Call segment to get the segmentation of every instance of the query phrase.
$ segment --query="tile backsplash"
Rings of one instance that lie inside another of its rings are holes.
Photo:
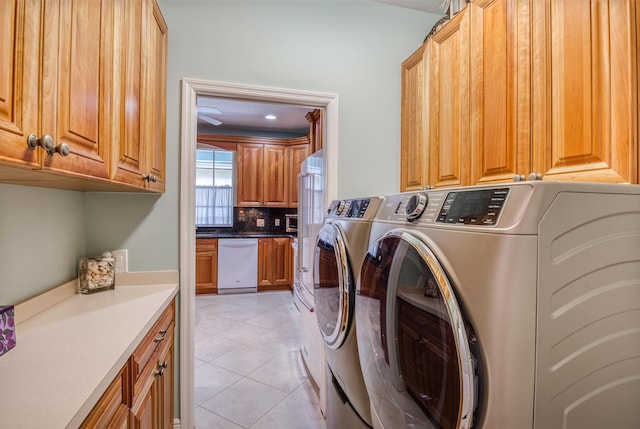
[[[286,233],[285,224],[285,214],[296,214],[298,209],[292,208],[252,207],[234,207],[233,216],[233,227],[229,228],[213,227],[197,227],[198,232],[218,231],[233,232],[252,232],[275,233]],[[258,225],[263,224],[263,226]]]

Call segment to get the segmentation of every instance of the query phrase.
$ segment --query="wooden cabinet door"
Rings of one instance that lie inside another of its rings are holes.
[[[263,197],[263,179],[264,175],[263,170],[264,166],[263,159],[263,144],[246,144],[242,143],[237,145],[237,171],[236,175],[237,195],[237,206],[258,206],[262,205]]]
[[[400,192],[419,190],[429,184],[428,155],[429,144],[427,130],[429,101],[427,94],[429,75],[428,58],[425,58],[426,47],[433,42],[429,41],[424,44],[407,59],[402,63],[401,76],[402,83],[401,124],[401,167]],[[431,48],[427,51],[431,52]]]
[[[132,418],[132,429],[154,429],[154,396],[155,392],[151,384],[148,389],[144,392],[141,400],[131,408]]]
[[[159,360],[159,368],[154,387],[157,391],[156,393],[157,403],[157,415],[159,423],[157,427],[161,429],[172,429],[173,425],[174,397],[173,393],[174,375],[174,361],[173,356],[174,352],[173,341],[173,335],[170,335],[167,339],[166,347],[160,355]]]
[[[431,38],[432,43],[427,46],[426,57],[430,58],[429,83],[429,161],[430,185],[436,187],[469,185],[470,181],[471,149],[470,143],[469,68],[469,7],[461,11]]]
[[[146,184],[146,188],[160,192],[164,192],[165,186],[165,175],[166,117],[166,80],[168,28],[156,1],[152,0],[145,0],[143,28],[144,53],[143,70],[144,83],[143,88],[144,121],[143,125],[144,157]]]
[[[39,49],[41,1],[27,0],[3,0],[0,4],[0,61],[0,130],[0,163],[22,165],[33,168],[39,167],[39,151],[28,149],[27,138],[30,133],[38,134],[38,72],[40,53]]]
[[[528,175],[530,171],[531,127],[530,113],[531,79],[529,5],[529,0],[478,0],[468,6],[471,17],[470,31],[471,51],[471,145],[472,149],[471,184],[512,181],[515,174]]]
[[[637,183],[638,117],[638,66],[636,0],[598,1],[571,1],[553,0],[542,2],[532,2],[532,38],[533,58],[532,63],[533,171],[542,173],[544,179]]]
[[[118,113],[117,120],[113,120],[113,141],[111,159],[111,176],[113,180],[139,187],[144,187],[145,183],[143,179],[145,169],[142,164],[142,150],[143,142],[142,135],[141,106],[142,102],[141,91],[143,86],[142,75],[142,57],[143,59],[141,24],[142,24],[143,0],[134,0],[127,2],[118,2],[114,14],[115,27],[114,36],[114,70],[119,71],[115,80],[121,83],[116,89],[113,99],[114,111]]]
[[[196,239],[196,294],[217,293],[217,268],[218,264],[217,239]]]
[[[108,163],[110,142],[111,104],[113,33],[113,2],[108,0],[45,0],[43,27],[45,31],[42,55],[42,74],[43,87],[41,111],[42,134],[51,134],[55,145],[67,144],[71,150],[68,156],[45,155],[42,168],[97,178],[109,179],[109,167]]]
[[[262,289],[267,286],[271,286],[273,277],[272,262],[272,250],[273,238],[260,238],[258,241],[258,289]]]
[[[288,193],[289,201],[288,207],[297,208],[298,202],[298,176],[301,164],[308,155],[309,144],[304,144],[300,145],[296,145],[289,148],[289,191]]]
[[[277,237],[273,238],[263,238],[259,239],[258,261],[258,290],[277,290],[285,288],[292,285],[293,261],[291,242],[288,237]]]
[[[272,239],[271,259],[272,271],[272,283],[275,285],[292,285],[292,251],[290,239],[286,237],[277,237]]]
[[[263,179],[263,202],[265,206],[272,207],[288,207],[289,175],[288,171],[289,163],[289,147],[282,145],[264,145],[263,150],[263,160],[264,164],[263,169],[264,174]]]

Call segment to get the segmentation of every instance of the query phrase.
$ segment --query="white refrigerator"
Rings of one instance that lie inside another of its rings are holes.
[[[326,365],[322,340],[315,312],[313,268],[313,261],[316,239],[322,225],[326,211],[325,202],[325,175],[324,154],[323,150],[319,150],[307,158],[302,162],[298,180],[298,219],[296,268],[294,283],[294,302],[300,313],[300,350],[309,373],[320,390],[321,409],[324,413],[326,407]]]

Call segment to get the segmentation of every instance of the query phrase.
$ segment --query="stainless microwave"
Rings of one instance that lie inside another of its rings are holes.
[[[297,214],[285,214],[285,231],[288,232],[297,232],[298,224],[298,219]]]

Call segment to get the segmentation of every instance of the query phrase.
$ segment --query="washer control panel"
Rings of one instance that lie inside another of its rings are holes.
[[[474,226],[495,226],[510,191],[510,187],[500,187],[502,188],[436,190],[424,191],[416,193],[404,193],[387,196],[376,217],[377,219],[426,223],[455,224]]]

